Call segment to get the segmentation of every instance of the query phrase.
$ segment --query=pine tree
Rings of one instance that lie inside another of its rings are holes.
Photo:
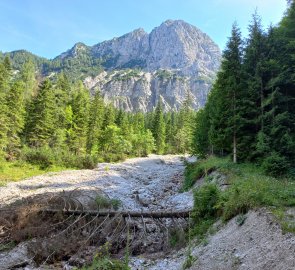
[[[260,18],[256,13],[253,15],[253,19],[249,27],[249,37],[247,40],[245,51],[243,68],[244,74],[244,89],[248,89],[244,93],[243,103],[244,101],[244,108],[242,116],[245,121],[243,128],[244,139],[241,143],[240,147],[243,154],[242,159],[249,159],[258,158],[259,156],[257,151],[255,151],[257,143],[261,143],[261,138],[265,137],[263,134],[257,137],[259,133],[265,133],[264,126],[264,105],[266,94],[266,89],[267,79],[266,75],[267,65],[267,37],[262,28]]]
[[[21,140],[20,136],[22,131],[24,127],[25,115],[24,89],[25,89],[23,81],[15,81],[12,86],[10,90],[7,95],[7,100],[6,102],[8,110],[7,117],[7,121],[8,127],[7,136],[9,139],[6,151],[8,155],[9,159],[15,159],[20,154]]]
[[[99,91],[96,91],[96,92],[92,101],[91,102],[89,114],[89,119],[87,135],[87,154],[91,154],[95,146],[97,147],[102,132],[102,128],[104,117],[104,104]]]
[[[69,141],[69,147],[75,154],[79,155],[84,153],[86,149],[87,135],[87,131],[89,120],[88,121],[89,113],[89,106],[90,100],[89,91],[84,87],[82,82],[80,80],[76,85],[74,94],[71,106],[73,114],[72,125],[72,129],[71,136],[68,141]]]
[[[231,151],[233,156],[233,161],[237,163],[238,151],[238,144],[240,137],[240,127],[241,123],[240,115],[241,107],[240,102],[242,94],[241,80],[242,72],[242,41],[240,31],[236,23],[232,26],[232,34],[228,41],[227,46],[223,54],[223,59],[220,72],[219,72],[206,106],[206,110],[208,110],[210,125],[208,132],[209,140],[211,147],[211,152],[218,151],[222,154]]]
[[[52,141],[53,136],[56,129],[56,118],[55,120],[56,112],[56,108],[54,92],[51,82],[47,78],[40,87],[37,95],[33,101],[27,124],[28,140],[30,146],[37,147],[46,146],[51,146],[53,142]]]
[[[155,143],[156,153],[159,154],[163,154],[165,150],[165,127],[164,116],[163,114],[161,101],[159,101],[156,108],[153,123],[153,135],[155,139]]]
[[[209,117],[207,108],[203,108],[205,109],[200,109],[197,113],[195,119],[195,124],[192,139],[192,153],[200,157],[205,157],[210,151],[209,139],[208,137],[210,125],[209,120],[208,122]]]
[[[228,127],[230,130],[232,138],[233,162],[236,163],[237,161],[237,156],[241,153],[237,153],[238,151],[238,140],[240,124],[240,120],[239,118],[241,113],[240,104],[239,102],[241,98],[242,86],[241,87],[242,65],[242,43],[241,34],[237,24],[234,24],[232,30],[232,35],[227,45],[227,48],[224,53],[224,57],[225,61],[222,68],[223,68],[225,72],[228,79],[227,80],[226,89],[229,95],[229,103],[230,113],[228,121]]]
[[[6,56],[3,62],[4,63],[0,63],[0,157],[4,155],[8,141],[7,133],[9,128],[8,121],[8,109],[6,101],[8,92],[10,91],[11,71],[11,67],[9,58],[7,57]]]
[[[56,108],[55,114],[56,122],[56,129],[53,138],[54,145],[53,146],[57,148],[61,148],[61,149],[66,147],[67,129],[67,122],[66,109],[69,104],[70,106],[71,98],[71,86],[68,80],[68,79],[64,73],[62,73],[58,75],[58,76],[56,84],[54,88],[54,92]]]
[[[30,60],[24,63],[20,72],[20,79],[23,83],[24,91],[24,98],[26,103],[30,102],[33,96],[36,95],[37,89],[37,84],[35,72],[35,67],[31,59]]]
[[[115,111],[113,105],[109,104],[108,104],[105,109],[104,117],[103,128],[104,130],[107,126],[115,124],[116,116]]]

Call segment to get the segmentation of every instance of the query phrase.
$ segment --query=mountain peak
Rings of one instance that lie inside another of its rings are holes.
[[[179,25],[183,24],[188,25],[190,24],[182,20],[176,19],[178,20],[176,20],[169,19],[165,21],[161,24],[169,25],[167,26],[172,25]]]
[[[170,19],[163,22],[160,26],[156,27],[148,34],[141,28],[136,29],[122,36],[114,38],[110,40],[99,43],[91,47],[89,47],[82,43],[78,43],[70,50],[60,55],[59,58],[72,57],[76,57],[84,52],[89,53],[90,57],[102,59],[105,63],[104,68],[108,70],[110,69],[133,68],[137,67],[152,72],[161,69],[173,70],[181,75],[196,75],[209,72],[211,74],[215,73],[219,66],[221,55],[219,48],[210,37],[194,26],[182,20],[172,20]]]

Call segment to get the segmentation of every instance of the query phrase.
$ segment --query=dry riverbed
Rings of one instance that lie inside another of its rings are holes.
[[[130,211],[152,211],[187,210],[192,208],[193,204],[192,192],[179,193],[182,184],[184,168],[183,157],[172,155],[158,156],[160,155],[151,155],[146,158],[137,158],[129,159],[123,162],[114,164],[104,163],[98,164],[97,168],[93,170],[81,170],[65,171],[57,173],[50,173],[38,176],[16,183],[10,183],[5,187],[0,187],[0,202],[2,205],[7,204],[41,194],[51,194],[71,191],[77,189],[83,193],[90,193],[93,191],[98,191],[111,199],[117,199],[121,201],[121,208]],[[20,244],[11,251],[0,254],[0,269],[9,269],[10,265],[16,265],[15,261],[21,261],[25,259],[26,255],[25,246]]]
[[[100,163],[95,170],[66,171],[58,173],[51,173],[35,177],[16,183],[12,183],[0,188],[0,204],[6,204],[11,203],[22,198],[26,198],[34,195],[72,191],[78,189],[84,193],[98,190],[112,199],[119,199],[122,204],[121,208],[130,211],[150,211],[187,210],[193,208],[193,199],[192,192],[179,193],[183,178],[184,166],[182,157],[170,155],[162,156],[152,155],[146,158],[134,158],[115,164]],[[224,225],[220,222],[214,225],[212,232],[201,244],[193,239],[190,254],[193,261],[191,269],[200,270],[247,270],[261,270],[265,269],[288,270],[295,270],[295,235],[290,233],[283,234],[280,225],[268,209],[256,209],[246,214],[244,224],[240,226],[235,217]],[[129,258],[132,270],[182,270],[184,264],[188,257],[188,246],[177,251],[173,250],[169,253],[146,254],[141,256]],[[11,266],[23,261],[28,257],[25,242],[9,251],[0,253],[0,269],[10,269]],[[27,264],[26,266],[13,269],[60,269],[63,267],[44,267],[35,268]],[[290,217],[295,219],[295,212],[290,208]],[[65,261],[63,269],[72,269]],[[196,186],[200,185],[205,181],[199,180]]]

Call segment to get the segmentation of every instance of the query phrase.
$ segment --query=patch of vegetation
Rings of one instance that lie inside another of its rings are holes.
[[[206,184],[201,187],[194,192],[194,205],[192,215],[192,219],[194,226],[192,230],[192,234],[198,236],[200,241],[204,237],[208,230],[215,221],[218,215],[218,211],[217,207],[221,194],[221,192],[218,187],[214,184]]]
[[[272,209],[280,209],[286,207],[295,207],[295,182],[289,179],[279,179],[266,175],[261,167],[258,167],[252,164],[237,164],[231,163],[227,158],[221,158],[211,157],[207,159],[199,161],[194,164],[188,164],[186,171],[186,176],[189,180],[193,179],[194,181],[199,177],[203,176],[206,171],[215,169],[228,176],[228,182],[232,184],[228,189],[222,192],[215,184],[207,183],[194,192],[194,206],[192,216],[193,224],[194,222],[193,234],[202,238],[206,233],[212,224],[220,217],[225,221],[237,216],[236,222],[240,225],[244,223],[247,211],[259,207],[272,207]],[[294,232],[294,226],[290,223],[284,222],[288,219],[282,218],[282,214],[276,210],[277,215],[281,221],[283,230]]]
[[[186,259],[183,265],[182,269],[185,269],[183,270],[190,268],[197,259],[197,258],[190,254],[186,257]]]
[[[110,199],[104,196],[97,196],[95,199],[95,201],[98,207],[101,208],[114,208],[112,209],[117,210],[121,205],[121,201],[117,199]]]
[[[172,72],[168,70],[161,69],[157,71],[155,75],[157,75],[155,76],[163,80],[166,79],[171,79],[173,77],[173,73]]]
[[[109,249],[110,247],[108,241],[95,256],[91,265],[83,267],[79,270],[130,270],[130,267],[128,266],[128,262],[116,259],[111,258],[110,256]]]
[[[169,231],[169,243],[172,248],[178,248],[183,247],[186,243],[187,238],[185,232],[182,230],[177,229],[173,229]]]
[[[98,157],[89,155],[75,155],[67,151],[55,149],[50,148],[45,146],[46,147],[32,148],[25,147],[22,152],[22,160],[33,165],[37,165],[41,170],[45,170],[51,168],[56,164],[61,164],[59,165],[65,168],[90,169],[95,168],[98,162]]]
[[[93,261],[91,265],[81,268],[80,270],[128,270],[130,269],[125,263],[121,261],[116,259],[112,259],[109,257],[102,257],[96,256]]]
[[[237,216],[236,219],[236,223],[240,226],[242,226],[244,223],[247,217],[245,216],[247,215],[241,214]]]
[[[40,166],[31,164],[27,162],[21,161],[13,161],[9,162],[5,161],[0,161],[0,186],[4,186],[9,182],[19,181],[24,179],[30,177],[43,174],[49,172],[55,172],[65,170],[66,168],[62,166],[56,166],[58,165],[51,166],[45,169],[41,169]]]
[[[126,81],[132,78],[139,78],[140,76],[140,70],[138,69],[128,69],[130,70],[125,70],[122,72],[117,73],[113,78],[114,80],[119,81]]]
[[[16,245],[14,241],[11,241],[5,244],[0,244],[0,252],[1,252],[13,249]]]
[[[227,174],[230,172],[228,168],[232,165],[228,159],[221,159],[213,157],[212,157],[208,159],[197,160],[199,161],[196,163],[186,163],[185,174],[185,179],[181,190],[183,191],[187,191],[191,188],[192,188],[196,181],[202,177],[207,177],[209,173],[217,169],[218,168],[222,173],[226,173]]]
[[[277,219],[281,226],[284,234],[288,232],[293,233],[295,234],[295,214],[288,213],[288,210],[285,208],[274,208],[276,209],[272,209],[272,212]]]

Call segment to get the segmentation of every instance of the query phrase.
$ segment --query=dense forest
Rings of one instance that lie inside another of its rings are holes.
[[[193,151],[196,155],[205,156],[209,154],[213,154],[222,156],[231,155],[234,162],[251,162],[261,165],[267,173],[274,175],[294,174],[295,166],[295,2],[290,0],[288,9],[278,26],[271,26],[266,30],[262,27],[260,17],[255,13],[249,27],[249,37],[243,41],[237,22],[233,24],[231,36],[223,53],[223,59],[221,67],[205,108],[197,112],[196,123],[193,139]]]
[[[189,95],[181,111],[164,113],[160,100],[154,111],[146,114],[139,113],[129,113],[116,109],[111,105],[104,103],[98,88],[94,95],[90,95],[89,90],[84,87],[80,80],[72,84],[64,73],[60,73],[56,81],[46,78],[41,81],[31,59],[21,67],[19,73],[11,67],[10,57],[6,56],[0,66],[0,143],[1,157],[11,161],[19,159],[45,167],[55,164],[61,164],[66,167],[93,167],[99,161],[117,161],[129,156],[145,156],[152,152],[160,154],[169,153],[183,153],[188,151],[190,147],[191,126],[193,122],[194,113],[190,108]]]

